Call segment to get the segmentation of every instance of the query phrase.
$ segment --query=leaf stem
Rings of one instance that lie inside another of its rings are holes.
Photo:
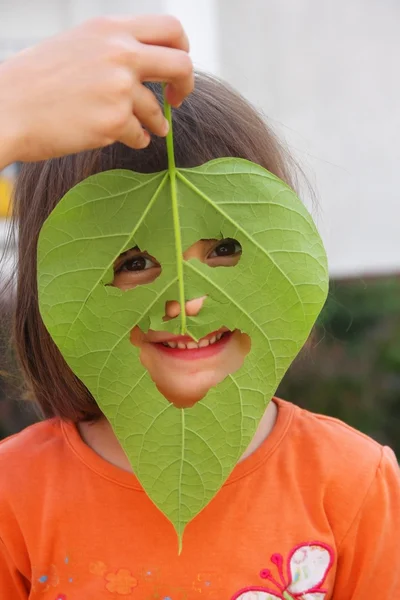
[[[183,252],[179,217],[178,196],[176,176],[177,172],[175,162],[173,137],[172,114],[171,105],[167,102],[165,94],[165,84],[163,85],[164,107],[164,113],[169,125],[169,130],[166,139],[168,163],[168,170],[171,189],[172,209],[176,254],[180,311],[181,325],[181,334],[185,334],[187,330],[186,318],[185,299],[183,268]]]
[[[166,137],[167,153],[168,159],[168,168],[170,172],[176,168],[175,163],[174,149],[173,136],[172,115],[172,111],[171,106],[167,101],[165,95],[165,85],[164,88],[164,111],[165,117],[169,124],[169,129],[168,133]]]

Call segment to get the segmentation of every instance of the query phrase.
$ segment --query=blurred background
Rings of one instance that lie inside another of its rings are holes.
[[[398,140],[400,129],[400,83],[397,65],[400,49],[398,30],[400,4],[394,0],[359,0],[332,2],[316,0],[204,0],[200,3],[186,0],[112,0],[0,0],[0,61],[46,37],[100,14],[170,13],[180,17],[191,39],[191,55],[196,66],[224,78],[260,109],[299,163],[315,192],[316,204],[306,185],[301,188],[302,197],[312,212],[325,243],[330,264],[331,286],[329,298],[310,340],[288,372],[278,391],[279,395],[311,410],[338,417],[378,440],[393,447],[400,457],[400,199],[394,176],[400,156]],[[7,295],[0,306],[0,438],[20,430],[36,418],[25,399],[20,377],[7,360],[10,350],[5,325],[13,296]],[[19,167],[13,165],[0,174],[0,254],[4,245],[10,194]],[[12,247],[5,259],[14,257]]]

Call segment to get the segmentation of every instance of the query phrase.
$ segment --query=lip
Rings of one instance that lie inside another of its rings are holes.
[[[222,351],[232,336],[233,332],[223,328],[225,335],[213,344],[202,348],[186,349],[172,348],[165,346],[161,343],[152,343],[159,351],[168,356],[184,360],[193,360],[204,359],[215,355]],[[192,341],[192,338],[185,336],[176,336],[163,341],[180,341],[187,342]],[[213,332],[200,339],[207,339],[220,332],[221,330],[216,331],[218,332]]]
[[[180,335],[162,334],[155,339],[151,339],[147,340],[152,343],[175,342],[182,342],[187,343],[194,340],[190,336],[186,335]],[[211,338],[219,333],[224,333],[230,330],[226,327],[222,327],[210,333],[199,339],[203,340]]]

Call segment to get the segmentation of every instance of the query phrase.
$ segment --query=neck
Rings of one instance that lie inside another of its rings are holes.
[[[78,423],[78,430],[84,442],[106,461],[128,472],[133,472],[130,464],[110,424],[105,417],[104,417],[95,422],[82,422]],[[251,442],[239,461],[240,462],[250,456],[263,442],[271,432],[276,421],[278,408],[272,400],[268,406],[259,424],[255,434]]]

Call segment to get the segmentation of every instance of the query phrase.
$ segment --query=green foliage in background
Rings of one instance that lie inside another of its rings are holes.
[[[337,417],[382,443],[390,445],[400,459],[400,276],[372,279],[361,279],[332,282],[329,297],[312,336],[308,343],[290,369],[278,390],[280,396],[313,411]]]

